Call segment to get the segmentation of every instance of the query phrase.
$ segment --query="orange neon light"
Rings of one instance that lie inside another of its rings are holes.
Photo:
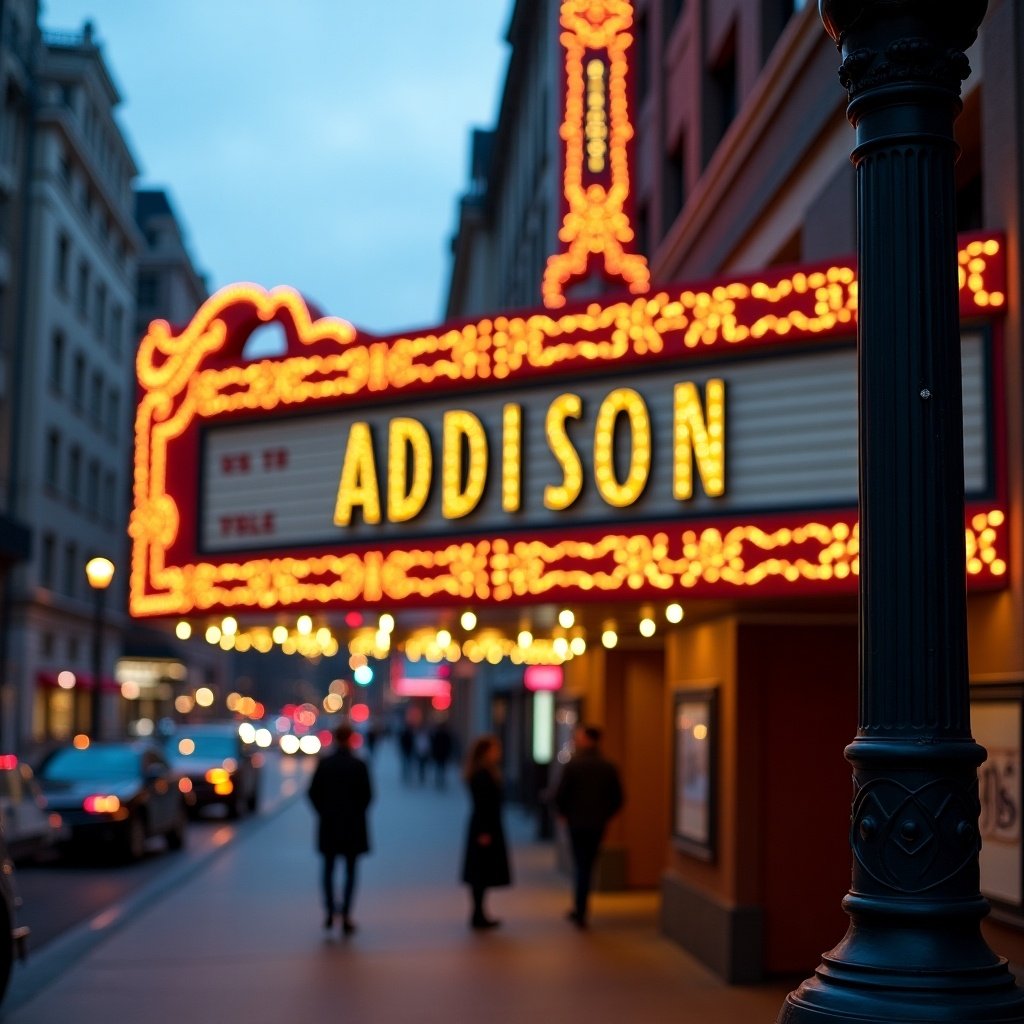
[[[483,384],[670,358],[747,346],[789,344],[852,335],[856,314],[856,279],[852,266],[836,266],[689,289],[662,290],[651,297],[597,304],[556,316],[546,313],[486,318],[469,324],[382,339],[367,336],[339,318],[313,318],[301,296],[292,289],[234,285],[213,295],[180,334],[156,320],[139,346],[136,366],[141,395],[136,411],[130,609],[137,616],[176,615],[213,608],[263,608],[402,600],[529,598],[553,593],[670,592],[673,587],[750,586],[762,581],[842,579],[843,570],[828,563],[781,557],[791,541],[772,540],[772,555],[756,555],[764,540],[756,525],[704,531],[694,543],[731,552],[722,564],[683,552],[683,534],[665,534],[663,542],[646,535],[608,534],[594,540],[512,542],[499,538],[389,552],[363,550],[306,558],[254,558],[241,562],[176,559],[169,554],[193,508],[180,508],[167,477],[174,446],[199,425],[238,413],[274,415],[302,406],[467,382]],[[1005,305],[1002,247],[998,238],[967,240],[959,251],[961,315],[991,315]],[[296,342],[285,357],[244,362],[236,324],[245,319],[284,322]],[[973,579],[993,582],[1005,574],[1006,544],[1001,520],[968,533],[969,571]]]
[[[567,208],[558,237],[566,248],[548,258],[542,282],[543,303],[549,308],[561,308],[565,303],[565,285],[588,275],[592,259],[602,256],[605,275],[620,279],[634,295],[648,292],[651,277],[645,257],[627,248],[636,238],[626,209],[631,190],[627,147],[634,133],[629,117],[627,92],[628,48],[632,42],[633,6],[630,0],[564,0],[561,6],[561,42],[565,51],[566,98],[560,136],[565,145],[563,188]]]

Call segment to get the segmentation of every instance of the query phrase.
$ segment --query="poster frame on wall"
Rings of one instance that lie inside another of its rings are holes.
[[[975,740],[987,749],[988,757],[978,769],[980,810],[979,828],[982,840],[980,890],[991,903],[993,917],[1024,923],[1024,829],[1021,818],[1024,807],[1024,781],[1021,777],[1021,758],[1024,745],[1024,681],[1018,684],[974,686],[971,693],[972,731]]]
[[[717,775],[718,731],[718,686],[679,690],[674,694],[673,736],[672,837],[674,844],[679,851],[711,863],[716,857],[718,782]],[[703,736],[694,732],[702,727]]]

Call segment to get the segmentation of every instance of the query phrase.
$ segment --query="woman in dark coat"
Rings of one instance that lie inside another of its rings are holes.
[[[511,877],[501,813],[503,795],[499,769],[501,758],[501,744],[495,736],[487,735],[476,740],[471,749],[466,766],[464,776],[472,801],[463,866],[462,878],[471,888],[473,907],[470,926],[475,929],[495,928],[500,922],[487,916],[484,909],[485,892],[488,888],[510,885]]]
[[[349,724],[342,724],[335,731],[336,751],[319,762],[310,785],[308,796],[319,817],[318,848],[323,858],[323,889],[326,911],[326,929],[332,928],[336,910],[334,896],[334,869],[337,856],[344,858],[346,867],[341,913],[343,933],[349,936],[356,928],[350,917],[355,887],[357,858],[370,850],[366,814],[372,798],[372,789],[367,765],[353,754],[351,743],[353,732]]]

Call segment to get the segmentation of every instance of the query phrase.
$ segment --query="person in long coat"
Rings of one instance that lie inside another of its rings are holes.
[[[464,776],[471,797],[472,805],[467,833],[462,875],[463,881],[470,886],[472,898],[472,914],[469,925],[474,929],[496,928],[501,922],[486,915],[484,903],[487,888],[511,885],[511,875],[502,818],[503,789],[500,776],[501,746],[496,736],[486,734],[474,742],[467,760]]]
[[[325,928],[332,928],[336,912],[334,881],[335,862],[339,856],[345,861],[345,876],[341,910],[342,930],[348,936],[356,929],[351,916],[357,873],[357,859],[370,850],[367,822],[367,810],[372,800],[372,787],[367,765],[354,754],[352,747],[353,730],[349,724],[341,724],[335,731],[336,748],[334,752],[321,759],[314,773],[308,792],[308,797],[318,816],[318,848],[323,860],[323,892],[326,911]]]

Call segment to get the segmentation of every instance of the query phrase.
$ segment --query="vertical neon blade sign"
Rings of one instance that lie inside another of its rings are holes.
[[[629,145],[633,135],[628,103],[628,53],[633,40],[633,6],[630,0],[564,0],[560,12],[561,42],[565,52],[565,108],[560,133],[563,144],[563,178],[565,211],[559,237],[565,248],[548,258],[542,284],[543,301],[548,308],[559,308],[566,303],[565,289],[570,282],[582,280],[595,270],[591,263],[603,257],[603,275],[622,280],[632,293],[643,294],[650,287],[650,273],[645,257],[631,250],[635,237],[628,212],[630,196]]]

